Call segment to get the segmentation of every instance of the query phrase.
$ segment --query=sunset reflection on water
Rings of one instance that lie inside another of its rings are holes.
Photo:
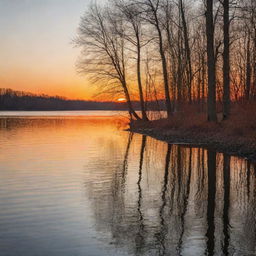
[[[255,255],[256,231],[255,211],[256,207],[255,165],[244,160],[203,149],[171,145],[137,134],[130,134],[124,130],[127,126],[127,117],[105,116],[100,115],[83,117],[4,117],[0,119],[0,242],[0,255],[205,255]]]

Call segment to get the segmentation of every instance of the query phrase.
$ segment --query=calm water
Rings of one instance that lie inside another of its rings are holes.
[[[41,113],[41,116],[25,117],[6,117],[6,112],[0,119],[0,256],[70,255],[75,256],[158,255],[256,255],[256,170],[255,165],[244,160],[207,150],[171,145],[137,134],[130,134],[124,130],[124,118],[118,118],[116,114],[103,112],[89,113],[85,116],[64,113],[51,116],[47,113]]]

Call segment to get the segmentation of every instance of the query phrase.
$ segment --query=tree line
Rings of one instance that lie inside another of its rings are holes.
[[[0,88],[0,110],[127,110],[127,106],[126,102],[100,101],[70,100],[63,97],[57,96],[49,96],[45,94],[39,95],[21,91],[15,91],[11,89]],[[149,108],[152,110],[156,109],[159,110],[164,109],[164,104],[160,100],[157,105],[156,102],[149,102]],[[139,109],[139,103],[138,101],[131,102],[133,108],[137,110]]]
[[[70,100],[63,97],[57,96],[49,96],[44,94],[40,95],[37,95],[30,93],[19,91],[15,91],[10,89],[6,89],[0,88],[0,110],[106,110],[104,109],[111,110],[126,110],[125,104],[112,102],[82,101],[84,100]]]
[[[256,0],[113,0],[109,0],[103,4],[92,3],[81,18],[77,36],[75,40],[76,45],[81,48],[81,54],[77,63],[78,71],[90,77],[92,81],[98,84],[102,93],[121,94],[126,98],[131,118],[148,120],[147,110],[146,106],[148,101],[164,99],[168,118],[181,109],[184,103],[190,103],[207,104],[207,115],[209,121],[217,121],[216,108],[217,103],[221,103],[224,120],[230,116],[230,107],[232,102],[254,100],[256,95]],[[136,112],[131,103],[134,98],[138,99],[140,103],[141,115]]]

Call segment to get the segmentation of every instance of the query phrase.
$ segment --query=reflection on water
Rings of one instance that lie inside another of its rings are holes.
[[[241,159],[198,148],[191,148],[167,144],[142,135],[125,133],[122,120],[112,117],[102,117],[66,118],[0,118],[0,255],[149,255],[256,255],[256,233],[256,169],[254,164]]]
[[[107,111],[91,110],[76,110],[70,111],[66,110],[68,111],[0,111],[0,116],[3,117],[18,117],[16,116],[23,117],[73,117],[82,117],[87,116],[85,117],[95,116],[93,117],[102,116],[108,117],[111,116],[128,116],[126,111],[111,111],[105,110]]]

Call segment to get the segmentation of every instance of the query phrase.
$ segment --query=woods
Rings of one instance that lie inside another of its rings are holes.
[[[254,101],[256,94],[256,3],[252,0],[227,0],[219,1],[207,0],[203,1],[177,0],[109,0],[104,6],[93,3],[82,17],[75,42],[82,50],[77,65],[79,71],[91,78],[93,82],[98,83],[101,93],[121,94],[125,96],[131,116],[136,119],[148,119],[146,111],[146,103],[151,100],[164,99],[169,120],[175,112],[179,112],[185,104],[196,104],[201,106],[197,111],[206,111],[208,121],[217,122],[217,112],[221,112],[224,120],[229,118],[231,105],[236,102]],[[131,99],[140,100],[141,110],[141,116],[132,109]]]

